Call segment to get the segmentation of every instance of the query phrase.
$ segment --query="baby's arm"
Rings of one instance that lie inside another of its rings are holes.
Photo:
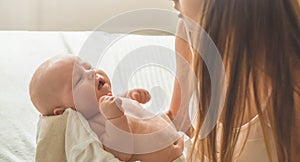
[[[123,109],[119,106],[121,105],[121,100],[117,100],[115,97],[111,96],[104,96],[100,98],[99,103],[99,109],[101,113],[104,117],[105,119],[105,123],[109,122],[115,126],[119,129],[123,130],[131,134],[131,130],[129,126],[128,120],[124,113],[121,109]],[[105,132],[103,132],[100,138],[100,139],[104,144],[104,149],[109,152],[111,153],[122,161],[127,161],[131,158],[132,154],[124,153],[115,150],[111,148],[105,146],[105,143],[114,143],[113,145],[117,143],[129,143],[128,147],[131,147],[130,144],[130,139],[124,141],[124,139],[116,134],[115,134],[113,130],[109,124],[105,124]],[[133,143],[131,143],[132,147]]]

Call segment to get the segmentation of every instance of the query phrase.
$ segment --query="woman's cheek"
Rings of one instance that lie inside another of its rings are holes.
[[[181,13],[186,16],[187,16],[197,22],[201,21],[200,20],[201,14],[201,10],[200,10],[203,3],[202,0],[192,0],[188,1],[186,0],[182,0],[180,3],[181,9]]]

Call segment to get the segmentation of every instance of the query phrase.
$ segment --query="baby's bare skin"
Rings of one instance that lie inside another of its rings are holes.
[[[131,140],[122,141],[122,138],[116,134],[111,132],[111,128],[106,125],[110,122],[120,129],[133,134],[147,134],[155,132],[170,125],[169,122],[160,116],[155,117],[149,120],[139,120],[125,115],[116,104],[115,99],[112,95],[111,90],[111,82],[103,70],[95,70],[87,63],[82,61],[77,57],[73,55],[59,55],[48,60],[40,66],[32,78],[30,86],[30,95],[33,103],[41,114],[45,116],[60,115],[68,108],[78,111],[87,119],[92,129],[98,136],[104,145],[105,150],[112,153],[116,157],[123,161],[141,160],[142,161],[171,161],[176,159],[182,154],[183,146],[183,141],[181,139],[167,147],[158,151],[150,153],[136,155],[129,152],[125,153],[118,152],[116,149],[110,148],[105,146],[105,142],[112,143],[118,141],[121,143],[127,142],[129,148],[135,149],[136,144]],[[125,97],[135,100],[140,103],[145,103],[151,99],[149,92],[143,89],[135,89],[127,92]],[[172,135],[177,135],[176,129],[172,129],[166,133],[162,134],[156,142],[167,138]],[[147,143],[142,143],[142,145],[147,145]]]
[[[131,132],[133,134],[147,134],[156,132],[170,126],[171,121],[169,121],[167,115],[160,116],[156,116],[147,120],[143,120],[128,116],[125,115],[123,111],[121,111],[119,107],[116,103],[116,98],[112,96],[108,95],[100,98],[99,103],[99,109],[108,121],[112,123],[117,127],[127,132]],[[107,147],[104,148],[116,156],[125,161],[138,161],[136,160],[145,161],[154,161],[152,162],[161,161],[172,161],[182,154],[183,142],[182,138],[178,141],[177,141],[172,145],[160,150],[151,153],[143,154],[125,154],[111,149]],[[111,138],[107,139],[104,137],[110,137],[115,136],[108,133],[111,131],[102,131],[105,129],[109,129],[108,127],[104,128],[103,119],[103,115],[99,114],[89,121],[90,124],[101,141],[110,140],[115,140]],[[161,137],[162,141],[178,133],[174,127],[172,129],[168,129]],[[99,129],[99,125],[102,125],[103,129]],[[142,100],[145,99],[141,96]],[[138,90],[146,91],[142,89]],[[131,139],[123,140],[126,141]],[[149,140],[148,143],[143,144],[149,144]],[[139,100],[136,101],[140,102]]]

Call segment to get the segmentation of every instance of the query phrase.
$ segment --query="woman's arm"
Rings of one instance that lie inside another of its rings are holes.
[[[190,128],[190,122],[188,116],[188,105],[191,94],[192,93],[190,87],[192,84],[189,79],[189,75],[186,75],[192,72],[192,53],[190,49],[189,43],[187,42],[184,25],[182,21],[179,21],[178,23],[175,42],[176,58],[176,78],[174,82],[173,93],[171,103],[167,114],[174,123],[177,129],[186,132],[189,136],[192,133],[190,129],[187,129],[187,125]]]

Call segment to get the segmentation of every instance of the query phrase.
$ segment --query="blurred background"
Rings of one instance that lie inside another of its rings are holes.
[[[160,55],[155,58],[161,58],[163,54],[170,54],[167,56],[176,56],[172,53],[174,48],[174,37],[169,34],[175,31],[178,17],[173,8],[172,1],[168,0],[151,0],[147,1],[143,0],[0,0],[0,106],[0,162],[32,162],[35,158],[37,128],[37,124],[39,119],[39,114],[32,104],[29,95],[29,85],[31,77],[38,66],[47,59],[58,54],[63,54],[70,53],[78,55],[89,38],[93,35],[93,39],[89,39],[90,45],[95,48],[90,48],[82,54],[97,56],[103,52],[107,52],[106,55],[112,57],[115,61],[105,61],[117,65],[116,61],[121,60],[126,54],[140,54],[145,57],[145,61],[148,61],[146,57],[155,54]],[[169,99],[165,99],[171,95],[171,90],[174,78],[167,70],[161,69],[162,73],[157,77],[146,77],[138,73],[134,79],[142,78],[147,81],[134,82],[129,86],[142,86],[150,90],[155,86],[152,94],[168,94],[164,97],[156,97],[160,99],[163,98],[164,105],[168,105]],[[146,26],[143,31],[128,34],[126,29],[135,29],[135,24],[142,24]],[[158,9],[145,16],[145,8]],[[130,12],[131,16],[127,16],[124,13],[138,9],[144,12]],[[105,22],[111,22],[101,26],[100,32],[92,32],[98,27]],[[108,51],[108,41],[114,41],[114,43]],[[157,28],[164,31],[150,31]],[[158,75],[157,68],[154,68],[155,75]],[[118,33],[123,33],[122,39],[115,41],[122,36]],[[161,89],[157,89],[158,85],[162,85]],[[155,83],[151,78],[157,78]],[[173,59],[173,68],[175,64],[175,59]],[[160,93],[164,89],[167,93]],[[164,10],[168,13],[159,13]],[[97,63],[98,59],[92,60]],[[171,63],[170,58],[167,63]]]
[[[149,8],[167,9],[165,10],[175,11],[172,7],[172,1],[168,0],[147,0],[149,1],[141,0],[0,0],[0,30],[14,30],[55,31],[83,31],[96,29],[96,27],[110,18],[124,12],[137,9]],[[168,20],[163,20],[159,21],[168,24]]]
[[[30,162],[35,161],[35,155],[37,143],[36,139],[39,114],[32,104],[29,95],[29,85],[31,77],[38,66],[47,59],[58,54],[63,54],[70,53],[78,55],[88,39],[93,35],[91,43],[92,48],[87,48],[89,52],[82,52],[88,55],[97,56],[107,49],[107,42],[119,39],[121,35],[116,33],[123,33],[122,39],[111,44],[111,48],[107,54],[115,59],[132,52],[145,55],[156,54],[167,54],[171,55],[174,48],[174,37],[166,34],[171,31],[175,31],[178,17],[175,11],[172,7],[172,1],[168,0],[151,0],[147,1],[143,0],[0,0],[0,102],[0,162],[22,162],[26,161]],[[167,90],[171,90],[174,78],[166,79],[168,71],[157,78],[154,86],[154,80],[137,74],[144,79],[131,86],[140,86],[138,83],[144,83],[141,86],[148,86],[149,90],[154,89],[153,93],[166,94],[171,94]],[[150,28],[141,28],[143,31],[132,34],[124,34],[127,29],[131,29],[136,24],[142,24]],[[102,32],[92,32],[98,27],[105,22],[110,22],[111,24],[99,30]],[[159,9],[145,16],[145,8]],[[167,106],[169,96],[161,97]],[[166,29],[162,31],[153,31],[154,27]],[[133,13],[133,15],[127,16],[123,13]],[[134,10],[144,11],[142,12],[128,12]],[[161,89],[167,89],[165,93],[161,93]],[[166,11],[166,14],[161,15],[160,11]],[[159,85],[164,85],[159,89],[155,88]],[[174,64],[174,60],[169,59],[169,62]],[[114,64],[116,60],[112,61],[108,61]],[[92,60],[97,62],[97,59]]]

